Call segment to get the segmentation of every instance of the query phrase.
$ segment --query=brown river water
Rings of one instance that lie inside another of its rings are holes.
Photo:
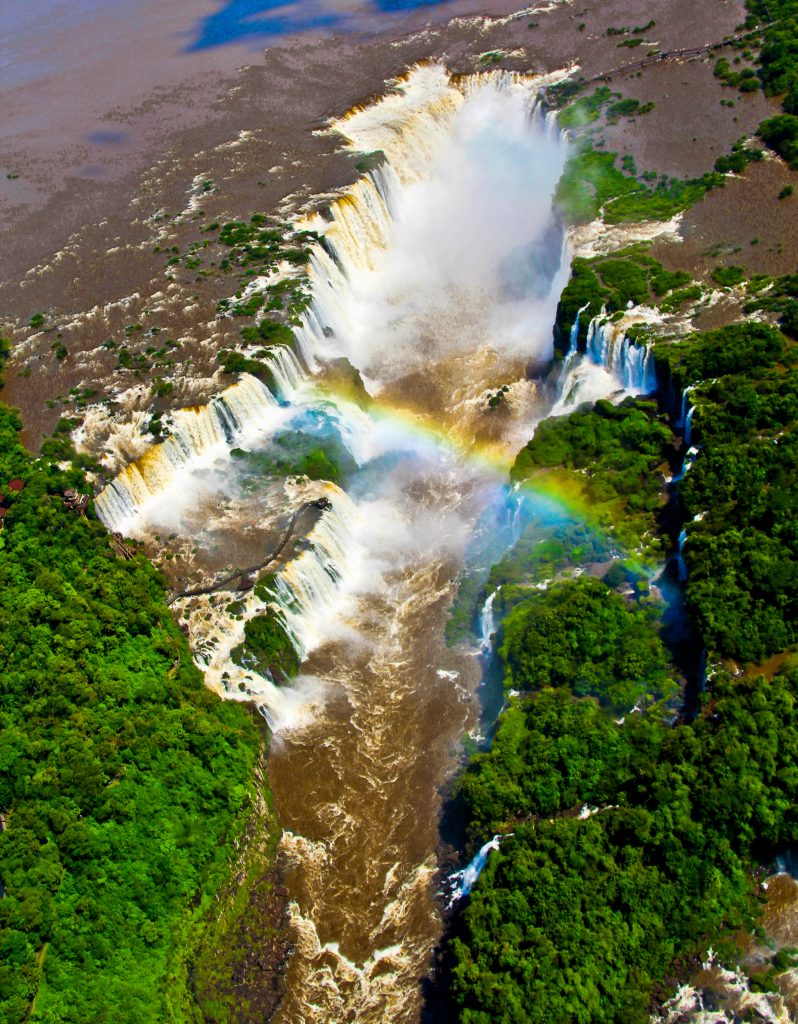
[[[348,146],[364,151],[382,150],[386,161],[333,202],[326,216],[310,215],[303,224],[326,236],[310,261],[313,306],[297,332],[297,359],[283,354],[274,370],[282,392],[279,406],[258,382],[245,378],[212,404],[177,416],[173,439],[130,466],[97,500],[108,526],[145,537],[170,530],[182,535],[187,559],[231,536],[225,556],[205,570],[238,560],[259,531],[276,536],[286,509],[323,492],[333,507],[308,524],[304,549],[280,564],[272,612],[281,616],[303,657],[299,678],[282,688],[229,660],[247,619],[265,608],[253,595],[230,614],[231,595],[185,600],[179,609],[208,682],[229,698],[258,700],[274,730],[269,776],[283,835],[278,853],[285,873],[294,945],[278,1022],[407,1022],[419,1019],[422,981],[443,928],[438,856],[441,792],[461,759],[463,735],[478,729],[480,666],[476,648],[446,648],[443,629],[464,558],[477,537],[500,539],[507,519],[507,468],[545,410],[544,394],[527,372],[551,358],[554,311],[568,263],[564,237],[552,214],[552,196],[566,149],[554,125],[536,107],[540,80],[502,73],[454,80],[437,64],[415,70],[388,96],[332,125]],[[342,438],[358,464],[344,487],[297,481],[274,482],[253,497],[240,488],[229,436],[219,426],[231,409],[237,445],[248,450],[266,449],[277,431],[326,428]],[[370,398],[359,406],[321,385],[325,363],[343,358],[359,370]],[[491,409],[487,400],[504,386],[500,407]]]

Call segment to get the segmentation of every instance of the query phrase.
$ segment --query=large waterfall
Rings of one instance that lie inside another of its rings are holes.
[[[274,615],[286,631],[303,659],[327,638],[340,602],[339,583],[357,554],[358,513],[350,498],[334,484],[308,482],[291,487],[294,503],[323,499],[329,503],[312,529],[304,539],[301,553],[269,576],[266,597],[258,587],[232,603],[229,593],[216,597],[210,595],[198,602],[187,597],[180,604],[187,610],[198,664],[205,674],[206,682],[224,697],[261,702],[271,723],[278,728],[286,723],[283,717],[286,707],[291,713],[288,723],[293,724],[296,700],[270,678],[236,663],[232,658],[233,650],[243,642],[246,623],[260,615]]]
[[[171,490],[179,488],[181,474],[209,465],[232,448],[270,430],[283,419],[278,401],[261,382],[244,373],[238,382],[215,397],[205,406],[183,409],[174,413],[170,435],[163,442],[154,445],[138,460],[127,466],[95,499],[98,514],[109,530],[125,533],[137,532],[137,518],[146,517],[146,511],[168,500]],[[284,382],[286,391],[291,390],[291,371],[298,365],[292,354],[278,348],[270,361],[276,378]]]
[[[553,118],[543,113],[536,97],[545,80],[500,72],[454,79],[439,65],[428,65],[397,81],[383,100],[350,112],[329,127],[353,149],[371,154],[372,171],[298,225],[318,232],[308,267],[312,300],[296,331],[296,354],[275,349],[269,361],[276,394],[247,376],[202,408],[174,414],[170,437],[120,474],[96,499],[108,527],[140,536],[174,535],[188,571],[211,577],[260,562],[284,531],[286,519],[313,496],[330,500],[285,546],[261,586],[184,598],[178,607],[197,661],[220,694],[259,702],[278,735],[269,768],[278,815],[286,831],[281,845],[296,943],[277,1020],[283,1024],[410,1022],[419,1018],[419,986],[441,926],[433,896],[440,789],[460,737],[476,725],[477,660],[443,643],[443,626],[465,550],[489,501],[504,506],[507,469],[516,451],[549,408],[547,393],[527,372],[551,361],[551,324],[568,271],[567,242],[551,202],[567,153]],[[587,352],[571,352],[561,404],[649,387],[652,369],[646,354],[624,338],[623,324],[594,319]],[[303,661],[297,684],[287,687],[232,659],[250,621],[268,614],[281,624]],[[352,456],[345,490],[269,470],[299,437],[332,440]],[[359,372],[373,400],[358,407],[324,384],[327,365],[343,357]],[[493,633],[492,601],[484,608],[484,641]],[[591,367],[603,373],[602,381],[585,381]]]

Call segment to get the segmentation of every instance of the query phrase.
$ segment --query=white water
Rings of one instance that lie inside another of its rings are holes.
[[[244,373],[238,382],[215,397],[205,406],[177,411],[173,416],[172,434],[162,443],[151,447],[140,459],[126,467],[95,499],[98,515],[109,530],[132,536],[155,521],[181,521],[189,503],[194,500],[193,488],[188,486],[190,476],[200,471],[206,475],[218,458],[228,458],[230,450],[238,444],[250,443],[258,436],[269,432],[285,419],[283,411],[274,397],[260,381]]]
[[[494,85],[464,93],[444,85],[440,69],[424,69],[411,79],[411,114],[399,124],[384,117],[396,117],[396,97],[356,113],[337,126],[348,137],[390,155],[393,161],[362,179],[350,194],[332,205],[330,222],[318,217],[305,223],[324,235],[326,246],[316,251],[310,264],[314,306],[301,333],[303,353],[346,355],[360,370],[372,392],[434,361],[466,356],[477,364],[492,352],[543,362],[552,356],[550,309],[561,291],[568,269],[562,258],[562,240],[552,220],[550,198],[563,167],[565,150],[558,137],[548,131],[542,115],[536,112],[530,84],[509,75],[494,77]],[[430,106],[415,106],[425,89]]]
[[[658,387],[651,344],[643,346],[631,341],[624,332],[634,323],[652,323],[652,311],[645,309],[630,311],[619,319],[611,318],[604,312],[591,319],[588,329],[585,351],[580,354],[578,346],[579,317],[586,307],[582,307],[578,313],[571,331],[569,351],[563,364],[558,381],[558,394],[550,415],[563,415],[582,403],[591,403],[603,398],[618,402],[631,395],[650,394]]]
[[[465,868],[451,876],[450,881],[455,887],[450,898],[450,906],[470,893],[479,876],[486,865],[488,857],[491,851],[499,849],[500,843],[504,836],[500,835],[494,835],[491,840],[485,843]]]
[[[687,568],[683,554],[684,546],[687,540],[687,533],[685,528],[682,528],[679,533],[677,545],[677,556],[676,554],[678,578],[681,582],[686,581],[688,574]]]
[[[382,150],[388,160],[333,202],[328,214],[303,221],[324,236],[310,260],[311,305],[296,333],[302,364],[280,349],[272,360],[282,405],[262,387],[246,383],[250,404],[228,421],[229,401],[178,415],[174,436],[126,470],[98,499],[98,508],[109,527],[146,535],[166,521],[180,523],[185,504],[235,488],[232,447],[256,447],[305,412],[327,416],[361,468],[349,497],[331,492],[332,506],[279,571],[270,597],[248,596],[231,612],[232,593],[185,603],[184,614],[195,656],[213,686],[233,699],[255,699],[284,739],[270,766],[278,812],[287,830],[281,847],[288,866],[297,952],[289,965],[288,992],[277,1019],[285,1024],[408,1021],[418,1018],[418,982],[441,927],[430,889],[435,867],[437,795],[457,742],[472,720],[468,690],[440,641],[443,610],[452,597],[454,576],[477,517],[506,479],[506,466],[467,455],[470,440],[488,437],[510,459],[545,411],[535,385],[525,378],[526,364],[543,365],[552,355],[551,323],[568,270],[566,243],[552,215],[551,200],[566,154],[553,122],[534,108],[538,81],[500,74],[453,84],[439,67],[414,72],[396,93],[334,126],[361,150]],[[289,690],[230,660],[249,619],[268,610],[282,621],[305,662],[297,687]],[[614,335],[600,351],[602,382],[587,392],[612,395],[647,369],[623,338]],[[320,386],[326,360],[348,357],[380,402],[365,412]],[[464,871],[458,893],[465,896],[498,840],[496,836]],[[486,395],[505,384],[511,387],[502,418],[487,410]],[[264,516],[288,511],[310,492],[293,491]],[[490,598],[482,626],[486,642],[494,628]],[[577,360],[584,367],[596,366],[588,352]]]
[[[483,654],[487,654],[491,651],[493,635],[496,631],[496,627],[493,606],[498,593],[498,588],[488,596],[483,606],[480,616],[480,649]]]

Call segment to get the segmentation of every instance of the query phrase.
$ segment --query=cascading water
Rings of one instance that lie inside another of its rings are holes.
[[[480,874],[486,865],[489,853],[499,849],[500,843],[504,836],[500,835],[494,835],[491,840],[485,843],[465,868],[451,876],[449,881],[454,888],[450,897],[450,905],[469,895]]]
[[[693,416],[695,411],[695,405],[690,405],[685,416],[683,430],[683,439],[685,445],[690,446]]]
[[[677,543],[677,552],[676,557],[678,578],[680,582],[686,581],[688,574],[687,568],[683,554],[684,546],[687,540],[687,533],[685,528],[681,528]]]
[[[480,649],[483,654],[487,654],[491,651],[493,634],[495,633],[496,627],[493,606],[498,593],[498,588],[488,596],[484,604],[480,617]]]
[[[620,402],[626,396],[653,393],[657,387],[656,369],[651,344],[641,345],[629,339],[625,333],[631,325],[656,323],[659,318],[658,312],[641,306],[618,317],[609,317],[604,310],[589,323],[584,353],[579,352],[579,319],[586,306],[579,310],[571,330],[569,350],[558,375],[556,396],[551,415],[563,415],[583,402],[594,402],[604,397]]]
[[[273,683],[253,670],[235,664],[231,658],[232,651],[243,641],[246,622],[267,612],[274,615],[287,632],[300,656],[304,658],[324,641],[341,602],[340,583],[357,554],[358,511],[350,499],[338,486],[325,482],[315,483],[307,482],[294,497],[303,501],[323,499],[329,503],[311,531],[304,538],[302,551],[274,573],[268,598],[251,592],[234,604],[234,610],[207,615],[213,601],[202,602],[195,610],[195,621],[191,623],[197,662],[205,673],[206,682],[221,694],[236,699],[248,699],[274,695]],[[182,607],[191,608],[191,600],[187,598],[180,603]]]
[[[355,149],[384,155],[383,162],[330,204],[324,216],[309,216],[300,225],[320,232],[308,266],[312,300],[295,335],[303,366],[285,348],[273,353],[271,365],[280,401],[251,379],[241,381],[253,404],[238,413],[224,394],[203,409],[177,415],[172,437],[118,477],[97,500],[110,528],[152,533],[166,517],[172,526],[176,496],[193,493],[201,474],[205,503],[214,510],[214,533],[200,520],[186,544],[204,550],[228,522],[243,523],[242,510],[278,533],[278,514],[308,496],[274,486],[261,501],[246,472],[248,450],[269,452],[274,440],[321,423],[353,456],[347,497],[337,490],[305,539],[291,541],[261,596],[226,593],[186,600],[181,610],[199,664],[224,696],[259,701],[279,734],[270,758],[270,779],[284,836],[281,844],[296,950],[289,964],[279,1023],[416,1021],[420,998],[418,984],[441,930],[440,913],[433,899],[440,784],[453,766],[452,749],[475,722],[476,660],[443,645],[443,626],[465,547],[487,502],[503,503],[507,464],[545,411],[545,395],[525,376],[528,363],[544,365],[552,355],[551,324],[568,269],[566,241],[552,212],[552,197],[566,157],[554,118],[539,111],[536,97],[543,80],[502,73],[454,80],[439,65],[417,69],[375,105],[352,112],[332,126]],[[231,659],[249,620],[266,612],[277,617],[304,659],[296,686],[286,688]],[[322,385],[325,363],[343,357],[360,373],[375,401],[359,409]],[[609,347],[610,368],[646,375],[646,367],[619,335]],[[490,442],[497,462],[469,456],[472,441]],[[497,414],[486,399],[506,384],[508,397]],[[486,641],[493,630],[491,599],[482,622]],[[614,371],[606,376],[603,395],[619,387]],[[239,565],[254,563],[247,541]]]
[[[201,407],[180,410],[174,414],[170,437],[146,451],[143,457],[125,468],[95,499],[98,515],[109,530],[124,533],[135,533],[138,519],[146,508],[163,504],[177,498],[181,479],[187,472],[212,465],[216,458],[226,455],[236,443],[242,443],[275,427],[284,417],[275,398],[261,382],[245,373],[238,382]],[[281,380],[283,375],[279,368],[287,362],[283,359],[272,362]]]
[[[586,354],[595,365],[605,367],[609,373],[617,377],[624,390],[633,393],[648,393],[656,390],[656,376],[650,345],[642,346],[630,341],[623,332],[610,321],[602,321],[594,319],[591,323],[588,335]]]

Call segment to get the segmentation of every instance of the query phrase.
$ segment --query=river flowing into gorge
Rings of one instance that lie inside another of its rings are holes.
[[[513,540],[506,513],[508,465],[546,411],[574,405],[581,380],[590,376],[589,398],[644,389],[644,357],[591,325],[603,342],[567,359],[557,395],[535,380],[552,357],[552,323],[570,262],[567,239],[551,205],[568,147],[536,100],[543,79],[500,73],[453,80],[440,65],[418,68],[382,99],[332,125],[354,150],[376,155],[373,169],[323,211],[301,222],[321,235],[310,262],[311,305],[296,333],[296,352],[277,350],[271,356],[276,395],[247,376],[204,408],[176,413],[170,438],[127,469],[98,496],[97,508],[109,528],[150,540],[170,533],[188,564],[199,565],[207,579],[226,565],[252,565],[294,510],[304,538],[275,568],[270,590],[186,597],[175,605],[208,683],[228,698],[257,700],[275,732],[268,771],[283,835],[281,844],[295,945],[278,1022],[414,1022],[421,1007],[420,985],[441,930],[441,902],[435,897],[440,790],[456,763],[461,737],[478,726],[478,653],[444,646],[444,624],[465,555],[478,542],[494,554]],[[293,478],[252,486],[241,460],[299,432],[334,440],[352,462],[343,487]],[[278,616],[302,659],[299,678],[281,687],[231,657],[248,619],[265,612]],[[342,364],[358,370],[368,395],[340,386]]]

